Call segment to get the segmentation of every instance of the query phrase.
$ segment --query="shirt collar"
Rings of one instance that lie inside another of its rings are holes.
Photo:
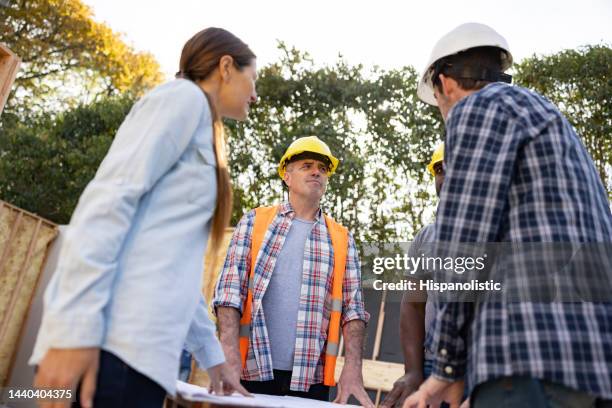
[[[284,216],[289,216],[292,220],[295,215],[295,212],[291,205],[289,201],[287,200],[281,204],[279,209],[279,213]],[[321,208],[319,208],[315,216],[315,223],[320,221],[322,219],[323,215]]]

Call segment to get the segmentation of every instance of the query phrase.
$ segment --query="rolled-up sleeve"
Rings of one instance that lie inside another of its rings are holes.
[[[255,211],[253,210],[243,216],[237,225],[232,236],[228,249],[223,268],[220,274],[216,287],[213,302],[213,310],[216,314],[217,307],[231,307],[239,310],[241,315],[248,288],[248,275],[250,270],[251,258],[250,250],[251,248],[251,237],[254,221]]]
[[[353,236],[349,232],[349,241],[347,258],[343,284],[343,297],[342,320],[342,325],[353,320],[362,320],[366,325],[370,317],[369,313],[365,310],[362,291],[361,280],[361,273],[359,256]]]

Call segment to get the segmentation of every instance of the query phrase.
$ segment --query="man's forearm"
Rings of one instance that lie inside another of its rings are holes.
[[[363,347],[365,331],[365,323],[361,320],[353,320],[346,323],[343,327],[343,335],[345,347],[345,366],[350,365],[358,368],[361,373]]]
[[[240,312],[236,309],[232,307],[218,307],[216,311],[219,328],[221,345],[222,345],[226,359],[230,365],[241,365],[240,356],[239,336],[240,318]]]
[[[401,301],[400,315],[400,340],[404,357],[404,362],[405,372],[414,371],[422,372],[424,355],[424,341],[425,331],[424,327],[425,313],[425,303],[418,302],[410,302],[405,293]]]

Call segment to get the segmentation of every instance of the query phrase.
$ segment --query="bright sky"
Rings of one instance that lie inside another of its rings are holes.
[[[410,64],[420,71],[437,39],[456,26],[465,22],[480,22],[490,25],[507,39],[516,61],[534,54],[548,54],[586,44],[612,43],[612,0],[509,0],[505,1],[485,0],[439,0],[435,1],[383,0],[310,0],[306,1],[238,0],[176,0],[172,1],[150,0],[82,0],[93,8],[96,20],[105,22],[113,29],[124,34],[125,40],[139,50],[152,52],[169,78],[177,70],[182,44],[195,33],[208,26],[218,26],[229,30],[246,42],[257,55],[259,66],[278,60],[277,39],[311,54],[317,64],[333,64],[340,52],[350,64],[378,65],[384,68],[397,68]]]

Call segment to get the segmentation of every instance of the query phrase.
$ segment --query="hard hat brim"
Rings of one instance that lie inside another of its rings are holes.
[[[278,165],[278,173],[281,178],[284,178],[286,165],[288,160],[297,155],[305,152],[309,152],[321,155],[329,159],[331,166],[326,175],[331,176],[335,171],[339,163],[338,159],[332,155],[328,145],[315,136],[307,136],[295,140],[286,150]]]
[[[438,104],[431,86],[427,84],[425,79],[430,67],[427,68],[421,75],[417,89],[417,96],[424,102],[434,106],[438,106]]]
[[[427,170],[435,177],[436,175],[434,170],[434,166],[438,163],[443,162],[443,160],[438,160],[434,162],[430,162],[427,166]]]
[[[429,59],[419,78],[419,83],[417,89],[417,96],[424,102],[434,106],[438,106],[437,102],[434,96],[433,85],[430,78],[427,78],[430,70],[434,63],[442,58],[462,52],[472,48],[487,46],[499,48],[502,52],[502,57],[501,64],[502,72],[508,69],[512,64],[513,58],[506,40],[491,28],[485,25],[477,23],[465,23],[455,28],[438,40],[433,49]]]
[[[301,153],[307,152],[309,150],[301,150],[303,151],[298,151],[282,160],[278,167],[278,173],[281,178],[284,178],[285,171],[286,167],[286,163],[293,157]],[[327,176],[330,176],[334,174],[339,164],[339,160],[332,155],[320,154],[326,157],[330,160],[331,164],[329,171],[327,172]],[[314,153],[321,154],[316,152]]]

